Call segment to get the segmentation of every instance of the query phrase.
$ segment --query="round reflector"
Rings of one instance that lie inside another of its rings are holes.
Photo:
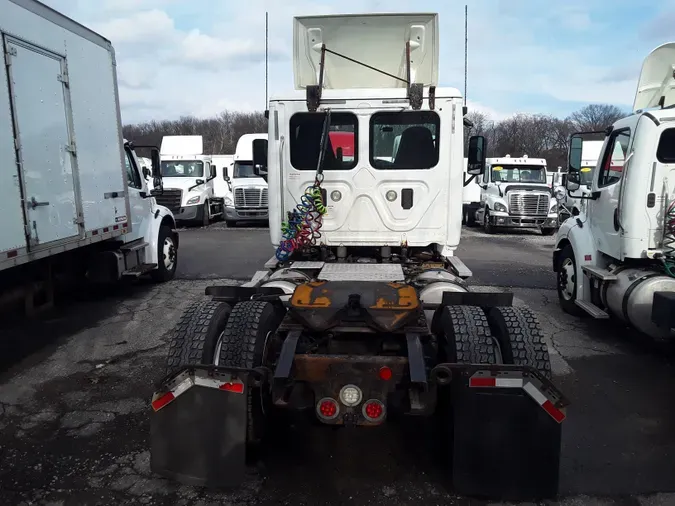
[[[384,366],[380,368],[379,373],[379,377],[383,380],[387,381],[391,379],[392,377],[392,373],[391,369],[387,366]]]

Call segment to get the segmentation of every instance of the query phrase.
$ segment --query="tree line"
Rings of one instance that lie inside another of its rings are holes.
[[[500,121],[495,121],[487,114],[471,110],[466,117],[472,122],[465,130],[465,145],[471,135],[482,135],[486,137],[489,157],[509,155],[516,157],[525,154],[533,158],[546,158],[550,169],[566,165],[566,158],[571,134],[578,131],[600,131],[629,113],[615,106],[606,104],[590,104],[564,118],[543,114],[518,114]],[[139,145],[151,145],[160,146],[163,135],[202,135],[205,154],[233,154],[239,137],[248,133],[267,133],[267,120],[262,112],[242,112],[226,111],[210,118],[201,118],[185,116],[175,120],[155,120],[138,124],[125,125],[123,129],[125,138]]]

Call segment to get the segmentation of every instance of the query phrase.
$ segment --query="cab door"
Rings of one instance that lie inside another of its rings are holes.
[[[589,202],[590,223],[596,243],[597,249],[613,258],[621,259],[621,228],[619,210],[619,201],[624,172],[626,168],[626,161],[629,155],[629,149],[631,138],[631,127],[623,127],[615,130],[611,133],[602,156],[594,184],[595,199]]]

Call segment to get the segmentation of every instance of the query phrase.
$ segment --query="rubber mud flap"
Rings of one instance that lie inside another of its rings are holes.
[[[522,501],[554,498],[558,491],[561,438],[561,426],[522,389],[470,388],[465,381],[455,381],[451,387],[454,425],[452,455],[452,477],[454,490],[459,494],[508,501]]]
[[[215,488],[226,488],[239,486],[245,478],[247,395],[197,385],[190,388],[158,411],[151,413],[151,471],[187,485]]]

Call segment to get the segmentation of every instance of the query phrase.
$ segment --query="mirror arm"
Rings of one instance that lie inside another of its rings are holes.
[[[465,179],[463,183],[464,188],[465,187],[473,181],[476,177],[475,173],[474,175],[470,175],[472,176],[467,180]]]

